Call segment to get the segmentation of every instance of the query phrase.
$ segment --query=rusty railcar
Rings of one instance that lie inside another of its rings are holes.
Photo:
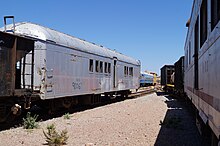
[[[0,32],[0,121],[4,121],[11,112],[15,114],[19,114],[21,104],[24,105],[24,108],[29,108],[30,100],[31,95],[33,91],[33,81],[34,75],[33,77],[34,67],[34,40],[19,36],[2,32]],[[31,62],[25,62],[26,58],[30,58],[29,61]],[[24,80],[27,76],[30,80]]]
[[[181,56],[177,62],[176,61],[174,65],[175,69],[174,80],[174,88],[176,93],[179,94],[184,94],[184,56],[182,56],[182,58]]]
[[[164,85],[171,84],[172,84],[171,79],[171,75],[173,74],[174,70],[174,65],[164,65],[161,69],[161,85],[166,86]]]

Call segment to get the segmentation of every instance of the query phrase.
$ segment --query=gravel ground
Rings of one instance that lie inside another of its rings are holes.
[[[37,129],[31,130],[26,130],[21,127],[0,132],[0,146],[32,146],[45,145],[46,143],[45,138],[43,134],[42,129],[46,130],[47,125],[55,124],[57,130],[59,131],[67,129],[69,138],[66,145],[75,146],[83,146],[87,144],[102,146],[124,146],[122,145],[131,146],[168,145],[203,145],[200,137],[194,125],[194,121],[189,112],[183,104],[170,97],[154,93],[152,94],[134,99],[130,99],[123,101],[103,106],[72,114],[70,119],[65,119],[62,117],[56,118],[39,123],[41,128]]]

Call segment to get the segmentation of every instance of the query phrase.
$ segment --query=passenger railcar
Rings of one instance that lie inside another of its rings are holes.
[[[141,72],[140,87],[144,87],[148,86],[153,85],[154,81],[154,75],[144,72]]]
[[[185,44],[185,70],[184,85],[184,89],[189,98],[195,106],[197,110],[198,115],[197,122],[201,128],[200,131],[204,132],[206,128],[210,128],[212,132],[212,142],[217,145],[216,141],[219,141],[220,131],[220,85],[219,87],[220,79],[220,37],[220,4],[219,0],[194,0],[192,11],[190,19],[187,24],[188,28],[188,31]]]
[[[126,96],[129,94],[130,89],[139,89],[140,65],[140,61],[134,59],[117,52],[95,44],[36,24],[23,22],[24,23],[17,23],[14,25],[7,25],[5,31],[0,33],[0,96],[0,116],[0,121],[4,121],[7,114],[11,111],[15,114],[22,108],[30,108],[31,102],[38,101],[49,101],[47,106],[53,109],[62,106],[68,108],[80,102],[85,103],[95,103],[100,101],[102,95],[109,97],[116,97],[117,95]]]

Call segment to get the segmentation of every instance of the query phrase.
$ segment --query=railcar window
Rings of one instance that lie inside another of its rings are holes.
[[[129,75],[131,75],[131,67],[129,67]]]
[[[111,73],[111,63],[108,63],[108,73]]]
[[[187,47],[186,56],[186,68],[188,68],[188,49]]]
[[[218,0],[211,0],[211,29],[212,31],[217,24],[220,19],[220,1]]]
[[[104,62],[100,61],[100,72],[103,73],[103,63]]]
[[[124,68],[124,76],[126,76],[127,72],[126,74],[127,70],[126,72],[127,67],[125,65]]]
[[[127,66],[126,72],[127,70],[126,74],[128,75],[129,70]]]
[[[129,70],[129,75],[133,76],[133,67],[130,67]]]
[[[99,62],[100,61],[96,60],[96,68],[95,66],[96,72],[99,72]]]
[[[189,41],[189,66],[191,63],[191,41]]]
[[[207,38],[207,0],[203,0],[201,7],[200,14],[200,47],[202,47],[202,46],[206,40]]]
[[[90,59],[89,64],[89,71],[92,72],[93,72],[93,61],[94,60]]]
[[[109,63],[105,62],[105,73],[108,73],[108,64]]]
[[[198,27],[199,29],[198,24],[198,20],[199,20],[197,16],[197,19],[194,30],[194,41],[195,39],[194,46],[194,51],[195,51],[194,55],[197,55],[198,53],[199,43],[198,45],[199,41],[199,32]]]

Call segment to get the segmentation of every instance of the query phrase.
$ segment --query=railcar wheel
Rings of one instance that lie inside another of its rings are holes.
[[[70,98],[66,97],[62,99],[62,103],[63,107],[65,107],[67,109],[71,107],[73,100],[72,102],[72,98]]]
[[[0,102],[0,123],[6,122],[10,122],[14,120],[15,118],[16,117],[20,115],[21,111],[20,107],[16,113],[13,113],[12,108],[14,103],[10,102],[6,102],[2,101],[4,102]]]

